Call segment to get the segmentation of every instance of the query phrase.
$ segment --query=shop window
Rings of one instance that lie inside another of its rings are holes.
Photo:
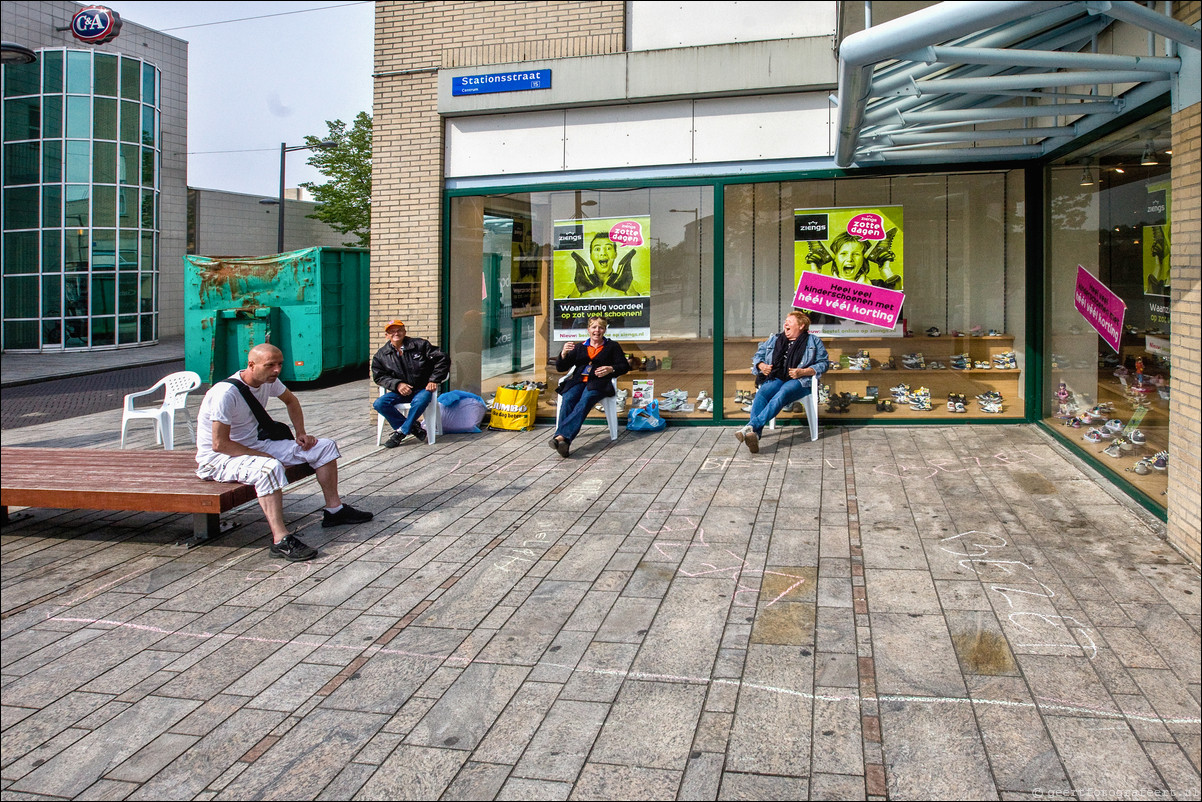
[[[122,144],[120,148],[120,157],[118,165],[118,177],[121,184],[140,184],[140,151],[136,145]]]
[[[91,177],[91,143],[85,140],[66,140],[65,178],[68,183],[78,183],[83,184],[90,183]]]
[[[94,94],[112,97],[118,96],[118,56],[98,52],[95,56],[95,85]]]
[[[36,142],[7,143],[3,146],[4,160],[4,185],[8,186],[24,184],[37,184],[40,170],[40,143]]]
[[[93,224],[99,226],[116,226],[116,186],[106,185],[92,187],[93,197]]]
[[[38,138],[41,134],[41,116],[40,99],[35,96],[31,97],[13,99],[4,101],[4,141],[7,142]]]
[[[136,343],[138,340],[138,320],[137,316],[122,316],[118,318],[118,330],[119,344],[123,345]]]
[[[43,96],[41,121],[42,129],[42,136],[47,139],[63,137],[63,97],[59,96]]]
[[[61,290],[62,278],[61,274],[42,275],[42,317],[49,318],[57,318],[62,316],[62,294]]]
[[[4,97],[10,97],[35,94],[39,91],[39,67],[37,62],[26,64],[17,63],[5,64],[4,75]]]
[[[31,349],[38,347],[38,322],[34,320],[26,321],[4,320],[4,341],[6,349]]]
[[[1022,176],[1020,171],[857,178],[735,185],[725,188],[724,356],[726,418],[746,418],[756,385],[751,363],[758,346],[781,328],[784,316],[795,307],[811,314],[811,332],[822,338],[832,360],[823,380],[820,415],[897,420],[1023,419],[1025,412],[1023,371],[1025,339]],[[804,418],[799,405],[783,417]]]
[[[61,247],[62,233],[60,228],[42,231],[42,273],[49,273],[61,270]]]
[[[94,138],[100,140],[117,140],[117,101],[109,98],[95,98],[94,103]]]
[[[8,187],[3,190],[4,207],[3,220],[4,229],[8,231],[13,229],[34,228],[38,227],[39,207],[39,190],[37,186],[30,187]]]
[[[4,289],[4,303],[3,312],[5,318],[33,318],[37,316],[38,308],[38,278],[35,274],[28,276],[5,276],[3,285]]]
[[[67,51],[67,71],[66,90],[68,94],[83,95],[92,94],[92,53],[88,51]]]
[[[121,97],[127,100],[139,100],[141,96],[142,63],[134,59],[123,57],[121,61]]]
[[[42,160],[42,181],[48,184],[60,183],[63,179],[63,144],[62,140],[47,140],[42,143],[43,147]]]
[[[120,104],[120,139],[124,142],[139,143],[141,139],[140,105],[135,102],[123,101]]]
[[[43,319],[42,326],[42,346],[48,348],[61,348],[62,344],[62,322],[58,319]]]
[[[42,91],[49,94],[54,93],[62,94],[63,88],[64,55],[62,51],[42,51],[39,58],[43,66],[43,86]]]
[[[1172,204],[1168,114],[1164,112],[1090,145],[1049,168],[1048,272],[1046,302],[1043,417],[1050,429],[1099,464],[1115,472],[1149,502],[1163,508],[1166,502],[1170,389],[1172,368],[1169,270],[1174,236],[1169,223]]]
[[[84,140],[89,139],[92,133],[92,101],[91,97],[69,96],[67,100],[66,111],[66,133],[67,137]]]
[[[38,232],[34,231],[5,232],[3,248],[3,275],[12,275],[38,272]]]
[[[115,143],[109,142],[94,142],[93,147],[93,184],[115,184],[117,180],[117,147]]]
[[[70,184],[65,187],[64,221],[71,231],[67,232],[69,237],[75,235],[82,236],[86,234],[85,228],[90,224],[90,201],[91,195],[90,186]]]
[[[608,336],[622,343],[634,369],[619,380],[619,390],[628,400],[635,393],[660,395],[674,390],[688,395],[670,413],[680,417],[712,418],[713,412],[697,407],[697,395],[713,393],[713,332],[712,189],[697,187],[605,191],[586,190],[456,198],[452,203],[451,349],[454,387],[488,395],[502,385],[522,380],[545,383],[543,416],[554,415],[555,386],[560,377],[553,364],[565,341],[583,340],[588,316],[599,314],[610,320]]]
[[[116,321],[114,317],[100,317],[95,318],[91,321],[92,327],[91,346],[110,346],[116,344]]]
[[[156,83],[156,69],[149,64],[142,64],[142,100],[148,103],[153,103],[157,104]]]

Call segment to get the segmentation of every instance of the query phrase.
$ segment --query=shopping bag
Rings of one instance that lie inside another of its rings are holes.
[[[627,431],[646,432],[662,431],[666,426],[666,420],[660,415],[658,401],[653,400],[644,407],[632,409],[628,414]]]
[[[488,428],[494,430],[524,431],[533,428],[535,424],[539,392],[538,388],[516,388],[504,386],[497,389],[492,405]]]
[[[439,395],[438,402],[440,406],[439,415],[439,423],[441,431],[447,433],[479,433],[481,423],[487,412],[484,399],[477,395],[463,391],[452,390]]]

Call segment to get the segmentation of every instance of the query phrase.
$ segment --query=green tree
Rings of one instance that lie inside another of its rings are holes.
[[[343,234],[349,234],[357,239],[344,244],[357,247],[370,247],[371,204],[372,179],[371,175],[372,129],[372,116],[365,112],[359,112],[349,130],[342,120],[326,121],[330,132],[326,137],[306,136],[306,144],[314,148],[307,162],[328,179],[324,184],[306,182],[301,184],[313,197],[317,204],[315,213],[308,216],[322,221]],[[337,144],[330,148],[321,148],[320,144],[327,139]]]

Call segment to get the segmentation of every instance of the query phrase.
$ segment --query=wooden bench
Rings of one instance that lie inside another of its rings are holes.
[[[257,498],[253,485],[202,480],[195,475],[197,466],[194,452],[0,447],[0,503],[6,523],[8,506],[187,513],[194,514],[193,536],[185,543],[190,548],[221,535],[220,514]],[[285,469],[288,480],[295,481],[313,474],[313,469],[303,464]]]

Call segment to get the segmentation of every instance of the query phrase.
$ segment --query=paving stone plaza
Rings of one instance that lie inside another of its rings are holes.
[[[376,447],[370,383],[300,392],[309,431],[339,440],[342,495],[376,517],[359,527],[321,529],[319,488],[312,479],[290,486],[284,496],[288,522],[322,554],[310,564],[270,559],[268,528],[254,502],[222,517],[237,526],[217,542],[190,550],[178,544],[192,532],[188,515],[67,510],[13,510],[2,551],[3,799],[82,799],[1198,799],[1200,754],[1200,574],[1161,538],[1163,526],[1031,425],[829,427],[812,443],[803,425],[768,433],[757,456],[738,446],[730,428],[672,427],[658,434],[623,433],[612,445],[603,426],[587,426],[566,461],[546,445],[550,430],[446,435],[433,446]],[[4,431],[4,446],[116,448],[120,411]],[[156,447],[146,425],[133,447]]]

